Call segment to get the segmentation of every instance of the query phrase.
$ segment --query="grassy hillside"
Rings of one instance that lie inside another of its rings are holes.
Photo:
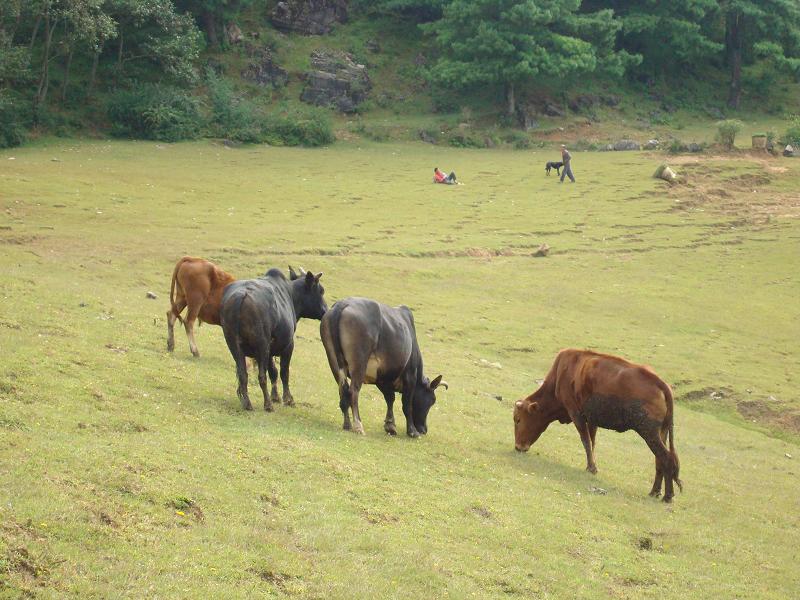
[[[576,184],[562,184],[542,172],[553,151],[468,151],[413,144],[344,143],[318,150],[248,147],[233,149],[207,142],[173,145],[92,141],[56,141],[0,153],[0,288],[0,597],[59,597],[546,598],[788,598],[798,590],[796,489],[800,403],[794,358],[798,352],[798,172],[796,161],[739,155],[678,159],[676,168],[688,181],[672,189],[649,177],[663,157],[641,153],[575,153]],[[450,385],[429,414],[429,434],[418,441],[382,433],[383,400],[371,387],[361,395],[365,438],[342,431],[336,390],[318,336],[318,322],[300,322],[291,377],[297,408],[243,413],[236,398],[234,368],[219,328],[203,325],[197,337],[202,358],[192,359],[182,331],[172,356],[165,351],[169,277],[176,260],[184,254],[205,256],[239,277],[257,276],[272,266],[322,270],[329,301],[356,294],[413,307],[428,376],[443,373]],[[513,452],[512,402],[535,389],[559,348],[590,347],[649,364],[676,389],[676,443],[686,490],[668,507],[647,497],[654,471],[652,455],[636,434],[598,433],[598,476],[583,472],[583,450],[573,427],[554,425],[525,456]],[[433,166],[455,171],[466,184],[452,188],[430,184]],[[544,241],[552,247],[549,258],[531,257]]]

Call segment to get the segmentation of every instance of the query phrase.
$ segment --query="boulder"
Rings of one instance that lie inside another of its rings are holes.
[[[301,95],[301,101],[320,106],[330,106],[344,113],[350,113],[355,112],[357,106],[367,98],[371,85],[365,66],[355,62],[349,53],[332,50],[321,49],[312,52],[311,57],[312,70],[306,73],[306,85]]]
[[[436,137],[426,130],[420,129],[418,132],[418,136],[421,141],[432,144],[436,144],[437,142]]]
[[[659,140],[655,139],[650,139],[643,147],[644,150],[655,150],[659,148],[660,144]]]
[[[698,153],[703,151],[703,147],[701,144],[694,142],[688,144],[686,148],[688,152],[697,153]]]
[[[309,35],[323,35],[329,33],[336,23],[343,23],[347,21],[347,0],[287,0],[278,2],[271,14],[271,21],[277,29],[296,32]]]
[[[548,244],[546,243],[542,243],[539,247],[534,254],[534,257],[545,257],[549,254],[550,248]]]
[[[641,146],[639,143],[632,140],[623,139],[617,142],[612,146],[615,151],[631,151],[640,150]]]
[[[542,111],[546,116],[557,117],[564,117],[564,111],[553,103],[548,102],[543,107]]]
[[[658,167],[653,176],[657,178],[663,179],[669,183],[675,183],[677,180],[677,175],[667,164],[663,164]]]
[[[787,157],[791,157],[795,156],[795,150],[792,145],[788,144],[784,149],[783,152],[783,156]]]
[[[275,89],[283,87],[287,84],[289,77],[287,71],[278,66],[274,61],[274,58],[270,49],[265,47],[251,50],[252,60],[248,65],[241,73],[242,78],[262,86],[270,86]]]
[[[582,113],[593,110],[600,100],[598,96],[591,94],[580,94],[569,101],[569,108],[574,112]]]

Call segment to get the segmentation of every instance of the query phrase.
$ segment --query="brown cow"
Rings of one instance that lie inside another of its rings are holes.
[[[185,256],[178,261],[173,272],[170,293],[171,309],[167,312],[168,326],[168,334],[167,347],[169,351],[174,351],[174,324],[176,319],[183,323],[188,337],[191,351],[194,356],[198,358],[199,354],[194,337],[193,325],[196,320],[220,326],[220,306],[224,288],[236,279],[211,262],[200,258]],[[187,305],[188,309],[185,319],[181,318],[180,314]]]
[[[646,366],[638,365],[619,357],[588,351],[568,349],[559,353],[540,388],[525,399],[516,402],[514,413],[516,451],[526,452],[553,420],[566,424],[572,422],[578,430],[586,452],[588,472],[597,473],[594,456],[595,436],[598,427],[622,432],[633,429],[645,440],[655,456],[656,474],[650,495],[656,497],[661,494],[662,479],[665,480],[665,503],[673,499],[673,481],[683,490],[679,477],[679,463],[673,440],[673,399],[670,387]],[[669,449],[664,445],[669,438]]]

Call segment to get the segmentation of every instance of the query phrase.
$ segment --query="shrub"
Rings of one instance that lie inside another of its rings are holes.
[[[262,121],[262,137],[264,141],[272,145],[299,146],[317,147],[333,143],[335,139],[329,115],[321,110],[308,109],[302,112],[298,111],[287,113],[276,113],[266,116]]]
[[[800,115],[791,116],[789,127],[783,136],[782,143],[785,144],[790,144],[796,148],[800,145]]]
[[[743,124],[741,121],[734,119],[730,119],[717,122],[717,130],[716,141],[720,143],[725,149],[729,150],[733,149],[736,135],[742,128]]]
[[[262,123],[254,105],[245,99],[237,98],[230,83],[217,75],[210,68],[207,72],[207,79],[211,109],[211,133],[216,136],[246,143],[257,143],[263,141]]]
[[[484,143],[476,137],[468,134],[460,133],[456,133],[448,140],[448,144],[453,147],[460,148],[480,148],[484,147]]]
[[[21,109],[23,103],[19,97],[9,93],[5,93],[0,92],[0,148],[5,148],[18,146],[24,142],[26,138],[26,117],[27,111]]]
[[[521,131],[512,131],[505,136],[504,140],[515,148],[521,150],[531,148],[531,140],[528,134]]]
[[[198,137],[203,124],[199,103],[197,99],[178,89],[165,86],[146,84],[131,90],[118,91],[107,101],[107,114],[112,124],[112,135],[140,139],[147,139],[171,142]]]

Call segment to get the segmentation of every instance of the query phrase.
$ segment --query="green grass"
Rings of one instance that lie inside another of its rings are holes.
[[[798,161],[729,157],[676,166],[689,183],[670,189],[650,177],[662,157],[639,153],[574,153],[575,186],[544,177],[543,166],[555,153],[456,150],[417,144],[343,144],[316,150],[258,147],[231,149],[205,142],[178,145],[60,140],[0,153],[0,464],[0,598],[228,597],[375,598],[790,598],[800,589],[796,565],[798,444],[798,318]],[[185,254],[205,256],[240,278],[290,264],[322,272],[329,301],[358,294],[413,307],[428,376],[443,373],[450,386],[430,412],[428,436],[416,441],[382,433],[384,402],[372,387],[361,394],[365,438],[342,431],[336,390],[318,336],[318,322],[300,322],[291,379],[297,408],[243,413],[236,398],[234,368],[219,328],[203,325],[197,337],[202,358],[193,360],[180,330],[174,355],[164,349],[169,278],[176,259]],[[534,390],[560,347],[590,347],[649,364],[676,389],[676,442],[685,489],[670,507],[646,497],[653,477],[653,456],[634,433],[599,432],[597,477],[583,471],[583,451],[573,427],[554,425],[525,456],[513,452],[512,402]],[[451,188],[430,184],[433,166],[455,171],[466,185]],[[547,259],[530,256],[545,241],[553,248]]]

